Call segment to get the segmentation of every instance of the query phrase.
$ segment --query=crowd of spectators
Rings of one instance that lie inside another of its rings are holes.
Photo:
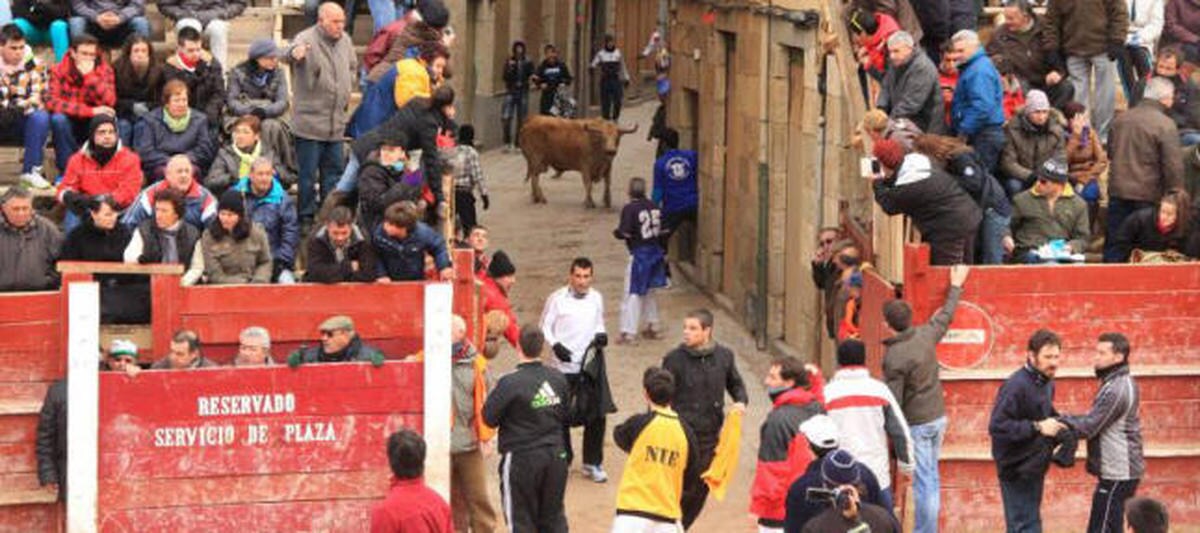
[[[1001,19],[984,47],[972,17],[955,18],[953,6],[945,12],[915,5],[917,24],[903,16],[905,8],[889,2],[855,3],[847,17],[869,95],[876,96],[863,124],[881,171],[872,172],[876,199],[887,213],[908,215],[933,249],[933,264],[950,264],[958,260],[986,264],[1097,261],[1172,261],[1194,259],[1200,252],[1200,238],[1192,225],[1197,207],[1189,202],[1178,207],[1179,217],[1158,216],[1163,198],[1183,193],[1194,199],[1200,174],[1200,91],[1196,36],[1187,24],[1197,19],[1197,7],[1189,0],[1103,0],[1079,3],[1052,1],[1039,9],[1025,0],[1006,1]],[[1145,220],[1157,219],[1156,236],[1144,234]],[[1118,112],[1118,86],[1127,109]],[[962,202],[958,189],[975,202]],[[943,201],[927,200],[935,191]]]

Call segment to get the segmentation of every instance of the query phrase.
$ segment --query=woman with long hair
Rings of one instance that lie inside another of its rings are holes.
[[[144,115],[159,104],[159,95],[164,81],[162,65],[154,59],[154,47],[149,38],[135,32],[129,36],[122,48],[120,56],[113,64],[117,97],[116,111],[118,127],[122,144],[131,148],[134,124]]]
[[[1156,206],[1144,208],[1130,215],[1122,224],[1114,240],[1114,245],[1119,253],[1122,261],[1129,262],[1135,250],[1143,252],[1177,252],[1192,259],[1200,257],[1200,244],[1195,231],[1191,199],[1185,191],[1174,191],[1164,195]]]

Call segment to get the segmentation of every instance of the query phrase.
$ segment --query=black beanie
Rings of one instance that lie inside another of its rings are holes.
[[[440,30],[448,26],[450,14],[442,0],[421,0],[418,5],[417,9],[423,21],[430,26],[436,29]]]
[[[517,270],[507,254],[503,251],[496,251],[492,257],[488,269],[488,275],[493,279],[515,274]]]
[[[860,366],[865,364],[866,352],[864,343],[856,339],[847,339],[839,344],[837,348],[837,359],[838,365],[842,367],[851,366]]]
[[[115,128],[117,125],[117,121],[115,117],[105,114],[97,114],[92,117],[89,124],[89,139],[93,138],[97,129],[104,124],[112,124]]]
[[[218,204],[218,210],[228,210],[236,213],[241,217],[245,217],[245,207],[243,193],[230,187],[220,197]]]

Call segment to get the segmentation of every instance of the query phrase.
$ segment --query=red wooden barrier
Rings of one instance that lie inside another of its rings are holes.
[[[1194,442],[1200,427],[1200,286],[1200,263],[1167,265],[1070,265],[973,267],[948,336],[937,346],[949,422],[942,455],[942,529],[958,532],[988,532],[1002,529],[1003,516],[987,425],[995,395],[1003,380],[1025,361],[1027,339],[1038,327],[1056,331],[1064,341],[1054,404],[1062,413],[1083,413],[1090,407],[1098,385],[1091,370],[1096,340],[1101,332],[1118,331],[1128,336],[1132,345],[1131,364],[1141,392],[1140,412],[1147,454],[1147,474],[1138,490],[1169,502],[1174,531],[1200,531],[1200,475],[1200,449]],[[1076,532],[1085,527],[1094,481],[1079,464],[1072,471],[1053,470],[1048,478],[1043,508],[1046,532]],[[930,266],[928,247],[909,245],[905,251],[904,299],[913,306],[915,323],[924,323],[943,304],[948,284],[948,268]],[[890,334],[882,320],[882,306],[892,297],[890,283],[870,273],[865,276],[861,331],[868,348],[868,363],[877,375],[881,366],[882,340]]]
[[[289,368],[209,369],[182,372],[152,371],[133,377],[113,373],[101,375],[98,507],[101,531],[134,531],[154,523],[154,528],[190,530],[232,530],[252,524],[269,525],[272,530],[362,531],[366,527],[369,506],[385,494],[390,477],[385,448],[386,436],[403,425],[421,431],[423,382],[421,364],[389,363],[380,368],[352,363]],[[147,402],[149,398],[172,400]]]

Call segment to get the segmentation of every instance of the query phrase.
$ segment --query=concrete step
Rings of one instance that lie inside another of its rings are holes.
[[[1155,366],[1133,368],[1141,396],[1140,411],[1143,432],[1150,446],[1173,446],[1194,441],[1200,425],[1200,366]],[[949,424],[946,437],[946,445],[988,444],[988,424],[998,389],[1012,371],[984,370],[969,372],[943,372],[942,377]],[[1090,368],[1061,368],[1055,381],[1055,405],[1060,413],[1081,414],[1089,410],[1099,385]]]
[[[976,447],[948,447],[943,449],[940,466],[942,530],[958,533],[988,533],[1003,530],[1003,508],[995,466],[987,450]],[[1200,513],[1191,505],[1181,504],[1192,500],[1200,490],[1200,448],[1192,445],[1173,449],[1151,449],[1146,452],[1147,474],[1138,487],[1138,493],[1151,495],[1163,501],[1181,503],[1171,506],[1172,531],[1200,531]],[[1047,476],[1042,509],[1045,533],[1076,533],[1086,528],[1096,479],[1085,472],[1083,458],[1081,454],[1074,467],[1069,469],[1052,467]],[[948,523],[953,515],[953,527]]]

